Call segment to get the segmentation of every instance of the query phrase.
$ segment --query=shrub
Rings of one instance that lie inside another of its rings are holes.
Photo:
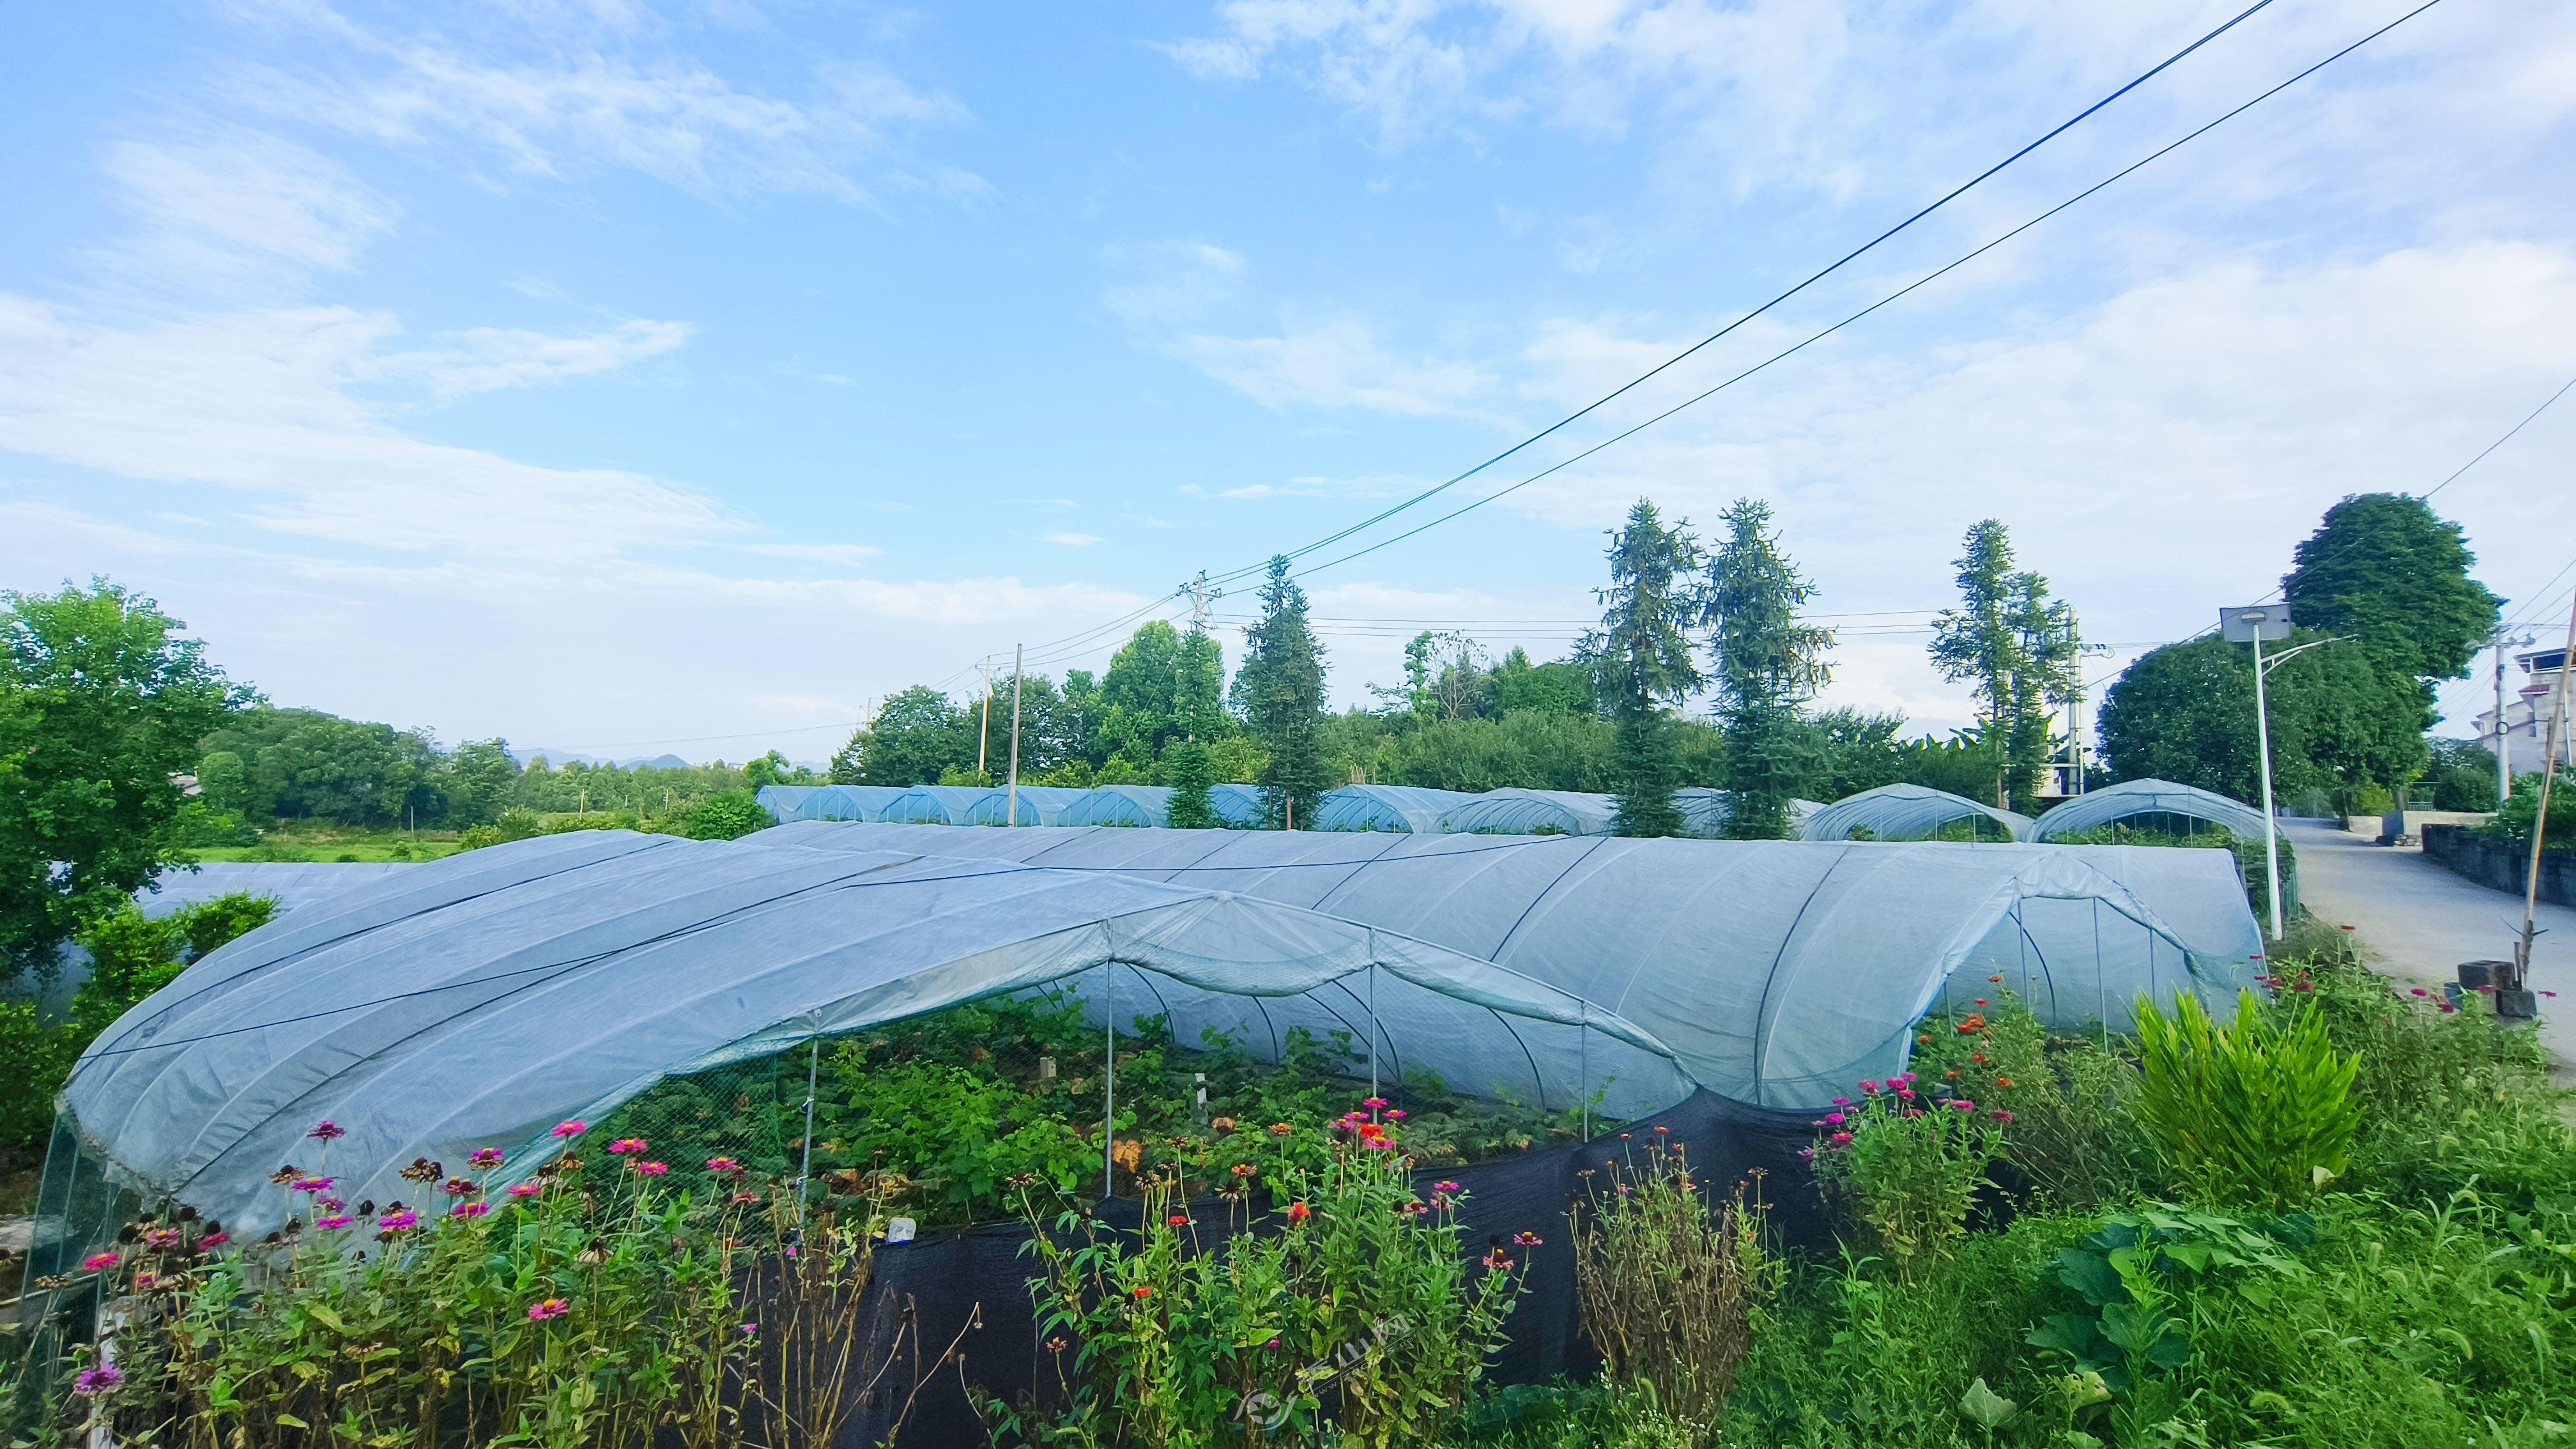
[[[1156,1174],[1146,1181],[1144,1229],[1131,1245],[1086,1212],[1065,1211],[1048,1232],[1034,1184],[1023,1190],[1042,1274],[1031,1283],[1062,1407],[995,1411],[998,1432],[1080,1445],[1222,1445],[1317,1439],[1359,1447],[1434,1444],[1482,1374],[1522,1288],[1524,1255],[1540,1241],[1526,1231],[1474,1261],[1463,1255],[1454,1183],[1417,1196],[1396,1128],[1356,1113],[1335,1123],[1321,1169],[1283,1163],[1275,1173],[1231,1173],[1217,1212],[1190,1209],[1184,1177]],[[1265,1184],[1273,1210],[1248,1223]]]
[[[1739,1182],[1731,1200],[1711,1211],[1706,1185],[1690,1171],[1682,1147],[1653,1139],[1638,1159],[1608,1161],[1605,1176],[1593,1181],[1588,1218],[1580,1201],[1571,1213],[1579,1305],[1584,1331],[1602,1355],[1609,1379],[1644,1389],[1644,1402],[1677,1424],[1696,1430],[1712,1430],[1750,1345],[1758,1312],[1773,1292],[1782,1266],[1766,1250],[1764,1206]]]
[[[1926,1077],[2009,1113],[2001,1150],[2001,1161],[2034,1201],[2054,1209],[2085,1209],[2123,1201],[2139,1190],[2150,1149],[2132,1114],[2138,1078],[2134,1065],[2094,1038],[2053,1035],[1996,976],[1988,978],[1995,996],[1977,1000],[1969,1018],[1929,1017],[1918,1032],[1913,1064]]]
[[[2241,993],[2234,1024],[2218,1028],[2194,996],[2181,996],[2171,1019],[2144,996],[2136,1009],[2142,1066],[2139,1118],[2177,1184],[2207,1201],[2277,1208],[2306,1199],[2344,1171],[2362,1112],[2352,1092],[2360,1060],[2335,1050],[2321,1014],[2305,1001],[2287,1008],[2276,1025],[2251,991]]]
[[[774,823],[768,812],[758,804],[753,791],[733,790],[716,793],[692,803],[682,811],[672,832],[698,840],[730,840],[760,830]]]
[[[1963,1231],[1977,1192],[1986,1185],[2008,1110],[1980,1107],[1974,1099],[1919,1085],[1914,1073],[1906,1073],[1885,1083],[1863,1081],[1861,1100],[1836,1099],[1834,1110],[1814,1123],[1821,1133],[1816,1145],[1800,1155],[1813,1162],[1820,1188],[1843,1202],[1901,1277],[1911,1278],[1923,1261],[1944,1256]]]

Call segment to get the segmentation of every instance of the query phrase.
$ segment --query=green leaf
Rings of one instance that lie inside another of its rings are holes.
[[[1971,1384],[1959,1404],[1960,1411],[1971,1420],[1990,1430],[2000,1428],[2016,1414],[2017,1406],[2013,1401],[1994,1393],[1981,1375]]]
[[[2060,1282],[2083,1297],[2087,1303],[2097,1308],[2113,1303],[2126,1301],[2128,1295],[2113,1267],[2104,1257],[2072,1248],[2060,1252],[2056,1260],[2056,1271]]]
[[[2060,1314],[2049,1317],[2043,1324],[2026,1335],[2025,1343],[2043,1350],[2059,1353],[2090,1367],[2096,1357],[2095,1346],[2099,1339],[2099,1327],[2094,1319],[2082,1315]]]

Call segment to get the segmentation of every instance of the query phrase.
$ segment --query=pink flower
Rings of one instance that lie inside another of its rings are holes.
[[[1843,1097],[1837,1097],[1832,1099],[1832,1105],[1838,1108],[1846,1107],[1851,1105],[1850,1099]]]
[[[455,1203],[448,1211],[448,1216],[452,1218],[478,1218],[487,1214],[490,1206],[481,1200]]]
[[[322,1121],[307,1134],[307,1138],[326,1142],[346,1136],[345,1130],[332,1121],[327,1119]]]
[[[502,1150],[496,1147],[485,1147],[474,1150],[469,1159],[470,1165],[479,1169],[490,1169],[500,1167],[505,1159]]]
[[[1368,1150],[1385,1151],[1394,1150],[1396,1144],[1383,1138],[1373,1138],[1364,1141],[1362,1145]]]
[[[568,1120],[555,1125],[550,1134],[559,1139],[567,1139],[580,1135],[587,1130],[586,1124],[578,1120]]]
[[[221,1246],[231,1241],[228,1232],[217,1231],[206,1234],[197,1241],[200,1250],[210,1250]]]
[[[326,1192],[334,1185],[335,1179],[330,1177],[305,1177],[298,1179],[291,1184],[291,1190],[311,1194],[318,1194]]]
[[[728,1156],[719,1156],[706,1160],[706,1171],[720,1175],[740,1175],[745,1170],[742,1164]]]
[[[1989,1113],[1990,1117],[1999,1122],[2010,1123],[2014,1118],[2010,1111],[2002,1109],[1995,1109]]]
[[[1812,1162],[1817,1155],[1812,1148],[1801,1148],[1797,1153],[1798,1158],[1803,1161]]]
[[[1847,1145],[1853,1141],[1853,1134],[1849,1132],[1835,1132],[1828,1140],[1837,1146]]]
[[[1373,1096],[1362,1103],[1363,1107],[1372,1110],[1382,1109],[1388,1106],[1387,1100],[1380,1097]]]
[[[549,1298],[531,1304],[527,1312],[529,1320],[533,1322],[542,1322],[565,1316],[569,1311],[570,1305],[567,1300],[560,1298]]]
[[[1964,1113],[1975,1111],[1975,1103],[1970,1099],[1959,1098],[1951,1101],[1950,1105],[1955,1109]]]
[[[1385,1114],[1388,1119],[1398,1121],[1405,1120],[1406,1114],[1402,1109],[1388,1109]]]
[[[117,1252],[106,1252],[87,1257],[83,1263],[84,1270],[91,1272],[102,1272],[116,1267],[122,1259]]]
[[[746,1322],[739,1325],[739,1331],[743,1336],[748,1337],[756,1335],[758,1331],[758,1324],[754,1322]]]
[[[316,1219],[315,1228],[323,1230],[335,1230],[349,1227],[354,1220],[347,1215],[335,1215]]]
[[[1904,1110],[1903,1116],[1907,1118],[1920,1118],[1925,1114],[1921,1108],[1909,1108]]]
[[[1461,1186],[1457,1182],[1445,1180],[1434,1184],[1434,1191],[1443,1194],[1455,1194],[1461,1191]]]
[[[632,1168],[640,1175],[648,1177],[658,1177],[666,1174],[669,1170],[667,1164],[653,1161],[639,1161],[631,1164]]]
[[[744,1206],[757,1204],[760,1200],[759,1195],[755,1192],[746,1190],[736,1192],[729,1200],[733,1205]]]
[[[1525,1231],[1515,1234],[1512,1240],[1515,1245],[1525,1248],[1533,1248],[1541,1245],[1543,1240],[1533,1232]]]
[[[541,1195],[543,1191],[543,1184],[539,1182],[527,1182],[514,1185],[505,1190],[508,1196],[519,1198],[533,1198]]]
[[[1878,1081],[1864,1079],[1857,1085],[1866,1093],[1874,1093],[1879,1089]]]
[[[607,1149],[611,1155],[640,1154],[647,1150],[646,1140],[639,1138],[625,1138],[613,1141]]]
[[[1847,1119],[1844,1113],[1837,1111],[1827,1114],[1823,1121],[1826,1125],[1839,1126],[1843,1125]]]
[[[101,1364],[80,1372],[75,1379],[72,1392],[79,1397],[94,1397],[109,1392],[123,1383],[123,1374],[114,1364]]]
[[[1916,1095],[1908,1086],[1899,1090],[1897,1094],[1900,1100],[1913,1101]]]
[[[379,1222],[380,1234],[387,1236],[396,1235],[413,1230],[418,1226],[419,1220],[417,1212],[407,1209],[383,1215]]]
[[[2419,997],[2425,997],[2429,994],[2427,990],[2421,987],[2412,989],[2412,995]]]

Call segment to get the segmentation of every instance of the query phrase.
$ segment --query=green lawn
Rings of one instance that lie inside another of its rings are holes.
[[[429,860],[457,852],[459,847],[455,832],[372,831],[332,827],[277,830],[252,846],[201,847],[194,852],[201,860],[213,862],[252,861],[298,861],[321,862],[350,861]]]

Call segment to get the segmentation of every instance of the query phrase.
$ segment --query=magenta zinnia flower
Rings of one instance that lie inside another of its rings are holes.
[[[639,1161],[631,1164],[632,1168],[640,1175],[648,1177],[656,1177],[668,1174],[668,1164],[654,1161]]]
[[[201,1251],[219,1247],[229,1242],[230,1238],[228,1232],[217,1231],[206,1234],[198,1240],[198,1246]]]
[[[542,1322],[561,1317],[568,1313],[570,1306],[567,1300],[560,1298],[550,1298],[531,1304],[528,1310],[528,1318],[533,1322]]]
[[[722,1175],[738,1175],[745,1170],[742,1164],[730,1157],[721,1155],[707,1160],[706,1169],[711,1173]]]
[[[639,1154],[647,1150],[646,1140],[639,1138],[624,1138],[612,1142],[607,1150],[613,1155]]]
[[[347,1215],[336,1215],[316,1219],[315,1228],[323,1230],[333,1230],[345,1228],[351,1225],[354,1220]]]
[[[114,1364],[102,1364],[82,1371],[76,1377],[72,1392],[82,1397],[93,1397],[107,1392],[122,1384],[124,1376]]]
[[[335,1179],[331,1177],[304,1177],[296,1180],[291,1184],[291,1189],[295,1191],[316,1194],[326,1192],[334,1185]]]
[[[496,1168],[502,1165],[504,1158],[502,1151],[495,1147],[484,1147],[474,1151],[469,1158],[470,1165],[476,1168],[487,1169]]]
[[[586,1131],[586,1124],[578,1120],[568,1120],[560,1123],[551,1130],[554,1137],[561,1139],[568,1139],[579,1135]]]
[[[448,1214],[452,1218],[476,1218],[486,1215],[489,1210],[488,1204],[480,1201],[457,1202],[450,1208]]]
[[[539,1196],[543,1191],[543,1184],[539,1182],[527,1182],[514,1185],[506,1189],[507,1195],[517,1198],[531,1198]]]
[[[307,1136],[311,1139],[325,1141],[335,1140],[346,1135],[345,1130],[332,1121],[327,1119],[320,1122]]]
[[[380,1232],[386,1235],[393,1235],[412,1230],[418,1226],[419,1219],[416,1211],[405,1209],[385,1214],[379,1221]]]

